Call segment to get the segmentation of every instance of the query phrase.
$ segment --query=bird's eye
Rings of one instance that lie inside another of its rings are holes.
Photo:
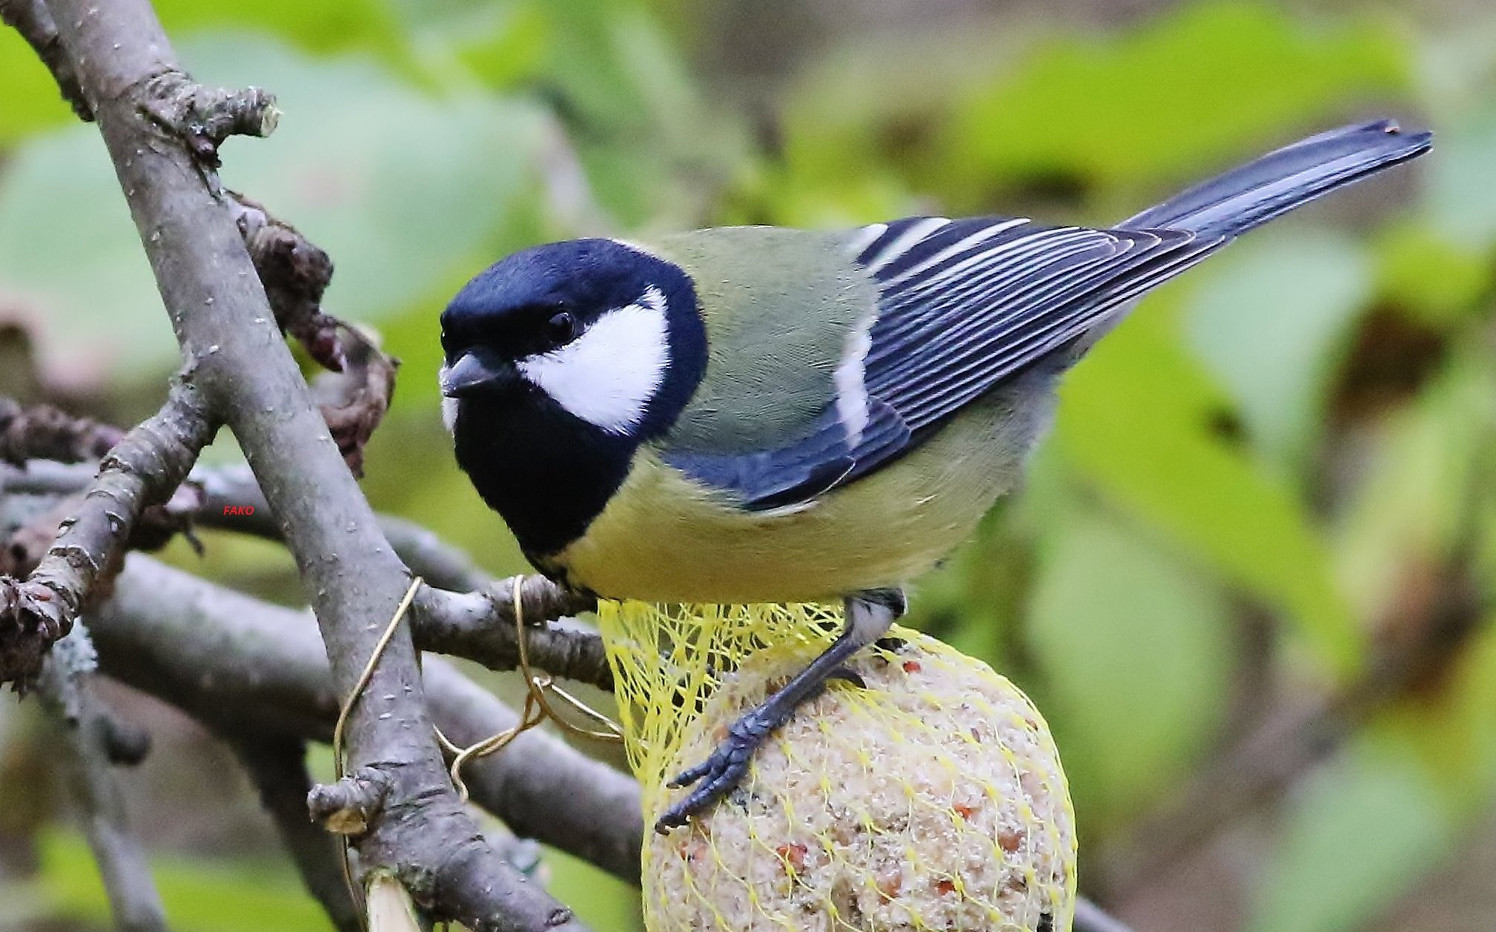
[[[545,326],[546,337],[553,344],[557,346],[565,345],[577,337],[579,331],[578,324],[574,316],[568,312],[559,312],[550,317]]]

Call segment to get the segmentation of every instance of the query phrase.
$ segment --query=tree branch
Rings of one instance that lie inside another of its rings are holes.
[[[1127,925],[1109,914],[1092,901],[1084,897],[1078,897],[1073,920],[1073,932],[1132,932]]]
[[[67,634],[97,580],[119,561],[125,544],[146,506],[167,500],[188,473],[199,452],[213,435],[213,426],[196,392],[185,378],[174,383],[160,412],[129,432],[105,458],[77,513],[64,521],[56,539],[38,566],[24,582],[0,576],[0,683],[10,682],[23,689],[40,669],[41,661],[53,642]]]
[[[230,466],[196,471],[191,478],[203,492],[201,504],[191,516],[194,525],[234,532],[283,543],[280,527],[249,469]],[[403,518],[381,514],[378,519],[382,531],[400,558],[412,571],[437,588],[464,592],[483,588],[493,582],[492,577],[477,567],[465,552],[446,543],[429,530]],[[51,481],[55,491],[67,492],[72,489],[56,468],[36,463],[36,486]],[[27,481],[25,477],[15,477],[11,485],[20,491]]]
[[[178,707],[223,735],[252,733],[282,739],[329,740],[339,704],[329,678],[327,663],[306,613],[272,605],[213,584],[134,553],[116,579],[113,596],[92,611],[90,625],[103,672]],[[584,755],[550,735],[534,729],[521,735],[502,753],[475,760],[463,772],[474,802],[495,814],[519,834],[567,851],[637,884],[643,825],[639,791],[634,779]],[[426,700],[436,723],[456,743],[472,743],[515,725],[518,715],[439,658],[427,657],[423,666]]]
[[[292,226],[271,215],[263,205],[235,192],[224,192],[227,202],[266,292],[266,296],[281,329],[301,341],[311,357],[326,368],[337,371],[343,368],[343,351],[337,339],[337,321],[322,312],[320,301],[333,275],[333,262],[327,253],[309,241]]]
[[[587,761],[573,778],[570,762],[523,768],[519,778],[504,765],[506,756],[473,762],[467,778],[474,800],[530,836],[564,849],[632,882],[637,882],[639,830],[637,790],[622,776]],[[512,580],[495,581],[474,566],[464,552],[449,545],[427,529],[398,517],[379,518],[397,551],[418,573],[445,587],[485,590],[461,594],[423,590],[417,601],[414,636],[420,648],[464,657],[501,671],[515,668],[518,658],[512,617]],[[198,652],[190,649],[182,669],[110,673],[204,718],[209,708],[225,709],[234,721],[213,727],[245,755],[234,734],[265,727],[265,721],[243,722],[233,709],[267,710],[278,725],[296,735],[327,740],[332,698],[316,699],[315,675],[289,656],[265,661],[265,671],[294,671],[292,685],[262,678],[261,686],[285,699],[214,691],[183,702],[170,685],[180,680],[188,690],[195,674],[206,674],[217,687],[245,674],[233,669],[199,671],[190,660]],[[214,626],[226,624],[215,594],[187,597],[186,576],[168,580],[175,573],[137,556],[127,567],[122,600],[133,602],[137,575],[148,580],[143,586],[186,613],[177,635],[164,633],[174,623],[166,606],[140,605],[120,609],[118,602],[105,606],[105,643],[114,644],[122,634],[112,627],[124,618],[124,636],[177,644],[190,637],[206,637],[205,657],[232,657],[215,640]],[[469,681],[454,674],[447,683],[446,667],[427,661],[428,698],[438,704],[436,718],[451,738],[466,745],[512,726],[516,715]],[[197,520],[279,540],[275,524],[251,475],[233,467],[199,471],[194,476],[204,494]],[[539,627],[528,631],[530,660],[538,669],[609,690],[613,685],[599,637],[592,631]],[[305,820],[304,790],[296,805],[294,825],[282,806],[266,802],[309,885],[341,930],[345,928],[302,862],[314,848],[309,839],[291,841],[288,828],[306,833],[335,849],[328,837]],[[552,620],[593,607],[587,599],[531,576],[525,581],[526,617]],[[66,495],[80,487],[82,474],[77,468],[33,461],[26,472],[10,477],[8,490]],[[595,806],[582,806],[583,823],[601,817],[590,834],[580,825],[528,820],[560,786],[568,799],[600,798]],[[1091,901],[1081,897],[1075,917],[1075,932],[1128,932],[1127,927]],[[276,609],[248,600],[256,608],[242,616],[273,628]],[[251,514],[215,522],[226,505],[254,507]],[[297,743],[301,738],[259,738],[249,743],[255,747]],[[253,765],[245,761],[263,796],[268,793]],[[162,653],[153,663],[166,663],[183,655]],[[519,739],[521,753],[528,756],[529,733]],[[340,873],[336,874],[337,894],[347,901]],[[151,650],[131,645],[126,652],[133,657]],[[164,624],[159,634],[134,627]],[[325,707],[306,720],[301,717],[319,703]]]
[[[519,663],[518,633],[515,627],[512,579],[495,582],[479,592],[458,594],[423,586],[415,604],[417,643],[424,649],[470,659],[496,670],[513,670]],[[532,576],[523,579],[521,600],[526,624],[525,636],[530,662],[536,667],[554,675],[586,683],[611,692],[614,684],[601,638],[593,631],[544,624],[595,607],[595,599],[562,589],[542,577]]]
[[[66,496],[84,491],[97,474],[98,467],[96,462],[66,463],[42,459],[33,459],[20,466],[0,462],[0,495],[17,494],[40,496]]]
[[[400,517],[379,515],[379,524],[400,559],[431,585],[420,590],[412,620],[414,640],[420,649],[462,657],[501,672],[515,669],[519,661],[512,602],[513,578],[496,580],[476,567],[465,552],[444,542],[429,530]],[[613,683],[600,637],[577,622],[550,626],[543,624],[595,609],[595,599],[564,589],[536,575],[525,577],[522,591],[531,665],[550,674],[612,691]],[[238,466],[195,470],[188,479],[197,494],[180,498],[187,511],[178,512],[174,501],[165,517],[190,526],[230,530],[281,542],[277,521],[249,471]],[[89,473],[81,468],[32,460],[25,471],[0,469],[0,490],[65,496],[85,486]]]
[[[289,224],[273,216],[264,206],[236,192],[224,191],[224,195],[281,330],[299,341],[313,360],[337,376],[323,376],[314,386],[319,408],[340,450],[355,475],[362,476],[364,447],[387,411],[393,392],[398,361],[382,353],[368,336],[323,311],[321,300],[334,272],[331,257]]]
[[[204,169],[214,170],[221,166],[217,150],[230,135],[268,136],[274,131],[280,116],[273,95],[254,87],[238,90],[208,88],[198,84],[176,67],[167,67],[141,77],[147,84],[140,96],[141,113],[158,122],[166,133],[178,137]],[[68,9],[67,4],[52,2],[53,6]]]
[[[147,0],[50,0],[48,7],[101,129],[180,343],[209,408],[231,427],[281,525],[315,610],[339,696],[351,694],[404,593],[409,576],[380,533],[375,518],[336,449],[276,326],[263,289],[212,171],[217,154],[204,152],[205,127],[243,128],[242,120],[214,109],[244,99],[198,94],[175,60],[168,40]],[[455,919],[478,932],[580,927],[565,909],[497,857],[451,789],[427,719],[413,643],[403,627],[389,640],[360,695],[353,698],[346,734],[351,767],[376,766],[390,774],[393,788],[383,816],[356,843],[362,866],[390,868],[435,919]],[[185,99],[208,102],[185,126],[175,104]]]
[[[476,567],[465,552],[446,543],[429,530],[402,518],[380,515],[380,525],[394,549],[411,570],[431,584],[421,589],[414,606],[413,633],[418,648],[473,660],[497,671],[514,670],[518,664],[518,644],[514,623],[512,578],[497,581]],[[547,673],[612,691],[613,683],[601,639],[592,631],[571,627],[548,627],[542,624],[595,609],[596,599],[563,588],[537,575],[524,578],[522,593],[524,617],[532,626],[526,633],[531,664]],[[276,522],[251,474],[233,467],[196,472],[194,478],[202,492],[201,504],[192,518],[194,524],[282,540]]]
[[[297,738],[271,738],[249,733],[235,738],[225,735],[258,790],[263,806],[270,815],[308,890],[321,905],[339,932],[361,932],[361,919],[358,908],[349,895],[341,864],[342,850],[337,840],[308,819],[306,800],[312,786],[305,764],[305,743]]]
[[[421,589],[414,606],[413,633],[418,648],[473,660],[497,671],[514,670],[518,664],[518,644],[514,623],[512,578],[497,581],[476,567],[466,553],[446,543],[430,531],[405,519],[381,514],[379,524],[402,561],[431,585]],[[561,587],[538,575],[524,578],[522,593],[524,618],[531,626],[526,635],[531,664],[553,675],[611,690],[614,685],[601,640],[594,632],[576,627],[544,626],[549,622],[596,609],[596,599]],[[281,540],[277,524],[252,477],[239,469],[200,470],[194,477],[204,495],[193,523]]]
[[[146,855],[129,826],[122,792],[113,769],[118,757],[114,724],[92,688],[91,680],[96,658],[83,626],[78,626],[51,652],[51,660],[38,685],[45,706],[62,727],[65,737],[67,783],[81,810],[85,832],[102,877],[117,927],[128,932],[166,932],[165,912],[151,876]]]

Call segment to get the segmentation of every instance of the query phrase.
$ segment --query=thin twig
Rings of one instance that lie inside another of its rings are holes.
[[[42,459],[31,459],[22,467],[0,462],[0,494],[19,494],[39,496],[66,496],[84,491],[92,481],[98,470],[98,462],[65,463]]]
[[[97,461],[122,439],[124,432],[118,428],[83,417],[76,417],[50,405],[23,406],[9,398],[0,398],[0,461],[19,466],[32,459],[43,459],[64,462]]]
[[[1084,897],[1077,898],[1073,924],[1073,932],[1132,932],[1127,925],[1109,914],[1092,901]]]
[[[38,686],[45,706],[62,727],[65,737],[68,783],[82,813],[85,833],[99,868],[117,928],[130,932],[165,932],[167,926],[164,909],[149,870],[146,854],[128,823],[122,791],[114,771],[113,724],[93,689],[94,652],[81,624],[56,646]]]
[[[231,740],[230,744],[257,788],[263,806],[270,815],[308,890],[321,905],[339,932],[359,932],[360,917],[344,883],[341,865],[341,849],[337,840],[307,818],[306,800],[312,784],[305,765],[305,742],[297,738],[272,738],[250,733]]]
[[[423,587],[415,604],[417,643],[424,649],[470,659],[496,670],[514,670],[520,662],[520,646],[514,625],[513,578],[492,583],[480,592],[459,594]],[[529,663],[551,674],[612,691],[613,682],[601,639],[595,632],[572,626],[535,624],[527,630]],[[541,577],[534,576],[523,579],[524,617],[528,620],[555,620],[595,608],[595,600],[554,585]]]
[[[230,90],[199,85],[184,73],[174,68],[168,68],[146,77],[147,84],[142,95],[141,112],[158,122],[167,132],[178,136],[195,158],[207,169],[217,169],[220,165],[218,149],[231,135],[269,136],[277,126],[280,115],[273,95],[257,87]]]
[[[328,369],[336,371],[343,369],[344,351],[338,339],[338,321],[322,312],[321,299],[332,278],[333,264],[330,256],[289,224],[275,217],[261,204],[237,192],[225,191],[225,200],[245,241],[246,248],[265,288],[268,300],[280,328],[302,342],[312,359]]]
[[[501,672],[517,668],[520,647],[514,633],[513,578],[496,580],[476,567],[467,554],[418,524],[399,517],[380,515],[378,519],[386,538],[411,571],[432,583],[418,592],[412,620],[415,642],[420,649],[461,657]],[[550,674],[612,691],[613,681],[601,640],[595,632],[571,620],[559,625],[546,625],[596,608],[595,598],[563,588],[540,576],[527,576],[523,582],[524,616],[531,625],[528,641],[531,664]],[[235,531],[273,540],[282,540],[281,528],[247,469],[229,467],[197,470],[192,478],[202,493],[200,508],[190,517],[197,526]]]
[[[386,538],[411,571],[432,583],[419,590],[412,619],[414,639],[420,649],[461,657],[501,672],[517,668],[520,647],[514,633],[513,578],[496,580],[476,567],[466,553],[419,525],[399,517],[380,515],[378,519]],[[531,664],[547,673],[611,691],[614,685],[601,640],[595,632],[574,622],[546,625],[596,608],[595,598],[558,586],[541,576],[528,576],[523,582],[524,616],[531,625],[528,641]],[[192,477],[202,493],[201,507],[192,515],[194,525],[240,532],[281,541],[281,528],[248,470],[230,467],[196,471]]]
[[[477,568],[467,554],[420,525],[397,516],[379,515],[378,522],[394,550],[413,572],[432,582],[419,593],[412,622],[418,648],[461,657],[499,671],[515,670],[519,659],[512,600],[513,578],[497,580]],[[531,665],[549,674],[611,691],[613,683],[601,641],[596,632],[569,617],[595,608],[595,599],[558,586],[539,576],[526,576],[523,588]],[[192,510],[179,514],[168,505],[167,516],[193,527],[227,530],[281,542],[282,531],[250,472],[244,467],[195,468],[188,481],[197,495],[182,499]],[[23,472],[0,465],[0,491],[63,495],[81,490],[92,476],[88,468],[32,460]]]
[[[126,434],[123,440],[105,457],[76,514],[64,521],[56,539],[34,572],[24,581],[0,576],[0,683],[9,682],[22,689],[35,676],[50,645],[68,632],[97,581],[117,563],[142,512],[147,506],[166,501],[186,476],[202,447],[212,438],[213,426],[196,390],[184,377],[174,383],[160,412]]]

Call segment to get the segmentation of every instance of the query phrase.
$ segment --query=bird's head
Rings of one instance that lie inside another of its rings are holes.
[[[492,412],[525,407],[538,415],[577,421],[610,436],[642,440],[666,428],[685,405],[705,366],[705,334],[690,279],[678,266],[633,247],[608,239],[586,239],[534,247],[507,257],[475,277],[451,302],[441,317],[444,360],[440,378],[448,427],[453,427],[460,408],[472,403]]]

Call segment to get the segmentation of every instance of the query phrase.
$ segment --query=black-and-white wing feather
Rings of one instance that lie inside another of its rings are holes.
[[[764,510],[803,502],[886,464],[917,443],[946,418],[1043,357],[1071,343],[1142,292],[1188,267],[1221,243],[1223,238],[1176,230],[1151,231],[1048,227],[1013,218],[986,218],[952,221],[941,218],[912,218],[865,228],[852,244],[856,260],[876,279],[879,295],[877,307],[850,337],[845,355],[836,369],[837,398],[806,436],[780,448],[746,456],[682,456],[668,461],[703,482],[738,493],[747,507]]]
[[[1404,133],[1391,121],[1376,121],[1322,133],[1267,154],[1190,189],[1110,230],[1040,226],[1019,219],[991,218],[951,221],[940,218],[914,218],[866,227],[851,243],[857,261],[876,279],[880,294],[877,309],[852,336],[836,371],[837,398],[806,435],[782,447],[746,457],[684,457],[676,464],[701,480],[737,493],[748,507],[760,509],[795,504],[879,468],[919,442],[945,418],[1039,360],[1081,339],[1147,290],[1176,275],[1231,238],[1333,190],[1425,153],[1431,145],[1430,133]]]
[[[1173,274],[1220,242],[1217,238],[1202,241],[1185,231],[1108,231],[1070,227],[1046,227],[1019,221],[972,220],[951,222],[930,230],[917,244],[899,251],[899,226],[932,222],[913,220],[894,224],[858,257],[880,282],[881,302],[864,365],[864,390],[893,408],[914,433],[934,424],[1039,358],[1073,341],[1138,292]]]

